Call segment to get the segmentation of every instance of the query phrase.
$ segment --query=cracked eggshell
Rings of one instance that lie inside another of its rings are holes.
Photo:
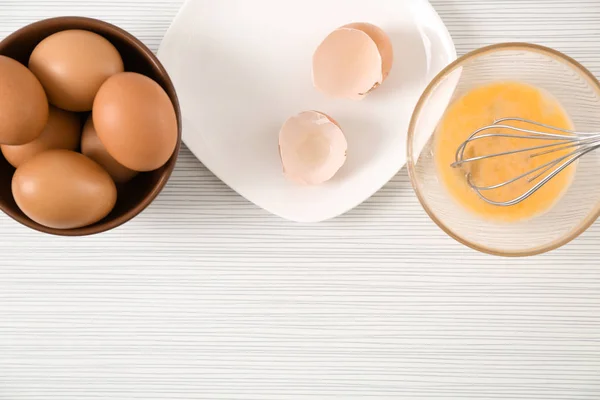
[[[390,73],[393,63],[393,50],[391,42],[388,36],[381,28],[369,23],[352,23],[339,28],[326,37],[314,53],[312,73],[314,86],[320,91],[333,98],[346,98],[356,100],[361,100],[370,92],[382,84]]]
[[[285,176],[290,180],[301,184],[316,185],[326,182],[334,176],[346,161],[347,142],[342,130],[335,120],[323,113],[315,111],[306,111],[288,119],[281,128],[279,136],[279,149]]]
[[[350,23],[352,24],[345,25],[344,28],[358,29],[366,33],[375,43],[381,56],[382,62],[382,72],[383,78],[381,83],[386,80],[392,68],[394,59],[393,48],[391,40],[385,31],[376,25],[368,23]]]

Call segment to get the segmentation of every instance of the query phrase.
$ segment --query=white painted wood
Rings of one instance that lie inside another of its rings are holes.
[[[0,400],[88,400],[107,399],[240,400],[356,399],[597,400],[600,396],[600,223],[567,247],[548,255],[522,260],[504,260],[478,254],[447,239],[419,208],[404,171],[371,200],[345,216],[316,226],[293,224],[274,217],[243,200],[203,168],[185,149],[175,174],[165,191],[143,215],[118,230],[96,237],[67,239],[43,236],[21,227],[4,216],[0,217]],[[434,0],[434,5],[450,29],[460,54],[485,44],[509,40],[527,40],[549,45],[572,55],[600,77],[600,3],[595,0],[560,1],[556,0]],[[0,36],[34,20],[55,15],[87,15],[102,18],[128,29],[155,50],[181,2],[173,0],[42,1],[6,0],[0,1]]]

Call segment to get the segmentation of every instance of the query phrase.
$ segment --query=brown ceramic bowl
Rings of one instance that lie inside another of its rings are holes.
[[[81,228],[64,230],[45,227],[31,220],[17,206],[12,195],[11,182],[15,169],[6,161],[0,151],[0,209],[10,217],[26,226],[44,233],[67,236],[81,236],[94,234],[110,230],[127,222],[143,211],[156,197],[165,185],[175,166],[181,142],[181,117],[179,105],[174,87],[167,73],[152,51],[129,33],[111,24],[90,18],[78,17],[60,17],[39,21],[24,27],[5,38],[0,44],[0,54],[13,58],[26,65],[33,50],[40,41],[52,34],[69,29],[82,29],[97,33],[109,40],[119,51],[124,62],[125,70],[140,73],[151,78],[161,85],[169,96],[175,108],[178,124],[178,144],[170,160],[158,170],[140,174],[131,181],[118,188],[118,198],[115,208],[107,217],[95,224]]]

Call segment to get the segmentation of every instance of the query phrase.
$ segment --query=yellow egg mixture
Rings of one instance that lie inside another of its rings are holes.
[[[477,186],[491,186],[518,176],[561,156],[568,154],[572,150],[562,150],[549,154],[533,157],[529,156],[534,153],[528,152],[492,158],[464,164],[459,168],[452,168],[456,151],[463,142],[479,128],[492,124],[498,119],[508,117],[524,118],[560,128],[573,129],[572,122],[560,103],[548,94],[539,89],[529,85],[517,82],[499,82],[478,87],[468,92],[451,105],[437,128],[434,154],[439,177],[453,198],[468,210],[486,218],[510,222],[527,219],[548,211],[568,188],[575,170],[575,163],[556,176],[529,198],[518,204],[511,206],[499,206],[490,204],[481,199],[469,185],[466,178],[467,173],[471,173],[471,179]],[[468,145],[463,159],[501,152],[554,143],[554,141],[516,138],[499,138],[495,137],[477,140]],[[495,201],[506,201],[514,199],[524,193],[540,180],[530,183],[525,178],[504,187],[482,192],[488,198]],[[528,124],[511,121],[511,125],[528,129],[537,129]],[[484,133],[509,133],[509,131],[496,129]],[[556,131],[544,130],[551,133],[561,133]]]

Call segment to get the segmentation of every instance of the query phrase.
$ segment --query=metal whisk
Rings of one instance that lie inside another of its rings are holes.
[[[499,206],[509,206],[517,204],[528,198],[567,167],[586,154],[595,150],[600,147],[600,132],[592,133],[577,132],[554,127],[530,120],[519,118],[504,118],[496,120],[492,125],[483,127],[477,130],[464,142],[460,145],[456,152],[455,161],[451,166],[457,168],[469,163],[491,158],[526,152],[531,152],[530,157],[536,157],[560,151],[572,149],[570,152],[527,172],[508,180],[489,186],[480,186],[473,182],[471,172],[467,173],[467,179],[470,186],[481,198],[488,203]],[[554,143],[473,157],[465,159],[464,154],[468,145],[475,141],[494,137],[515,138],[543,140],[550,140]],[[514,183],[525,178],[529,183],[538,182],[523,194],[511,200],[498,202],[488,198],[482,192],[494,190]],[[531,125],[532,129],[527,129],[510,125],[511,122],[519,122]],[[548,130],[562,133],[551,133],[535,130],[535,128],[544,128]],[[491,130],[502,130],[502,133],[485,133]]]

